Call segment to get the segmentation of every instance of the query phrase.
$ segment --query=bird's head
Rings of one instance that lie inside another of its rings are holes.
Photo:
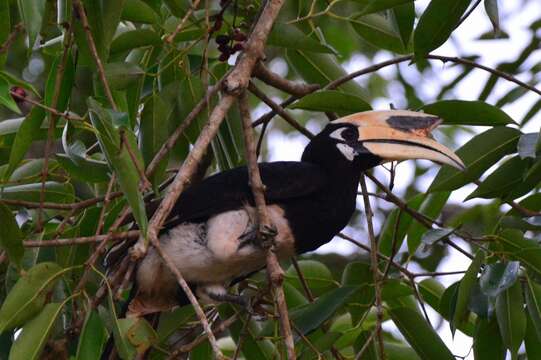
[[[452,151],[434,140],[429,133],[442,121],[437,116],[418,112],[398,110],[389,110],[387,111],[370,111],[358,113],[336,120],[328,124],[308,145],[303,154],[303,161],[327,161],[345,165],[349,163],[359,165],[364,170],[386,162],[413,159],[426,159],[442,164],[446,164],[461,170],[465,168],[461,159]]]

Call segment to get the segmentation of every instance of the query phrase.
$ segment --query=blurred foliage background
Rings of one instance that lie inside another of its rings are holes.
[[[357,212],[343,234],[321,250],[298,259],[309,291],[296,270],[287,261],[284,287],[294,330],[297,357],[304,359],[445,359],[464,358],[487,359],[541,359],[541,208],[540,73],[541,17],[537,0],[517,0],[514,8],[496,0],[311,0],[286,1],[267,41],[265,64],[271,71],[289,80],[318,85],[320,89],[282,105],[299,124],[315,133],[332,118],[364,110],[392,108],[422,110],[443,118],[437,138],[459,154],[468,167],[463,173],[421,161],[373,170],[380,184],[369,182],[380,257],[381,282],[375,285],[366,250],[369,243],[361,197]],[[0,4],[0,265],[0,359],[66,358],[97,359],[112,335],[118,357],[162,359],[177,356],[183,345],[190,359],[208,359],[214,357],[190,306],[177,309],[152,321],[122,317],[121,306],[129,291],[130,278],[120,271],[107,273],[100,263],[100,248],[118,241],[105,234],[129,229],[114,223],[123,211],[130,211],[141,229],[146,229],[145,200],[159,198],[196,140],[218,95],[184,132],[148,178],[152,186],[139,192],[142,172],[202,98],[233,67],[264,2],[255,0],[190,1],[186,0],[81,0],[90,27],[85,28],[75,0],[3,0]],[[270,359],[286,357],[272,306],[266,304],[267,318],[256,319],[232,305],[208,306],[206,312],[216,328],[235,313],[226,330],[218,333],[219,345],[226,356],[249,359]],[[199,169],[197,178],[245,164],[241,120],[235,105],[229,112]],[[262,144],[260,160],[298,159],[307,139],[289,123],[276,115],[269,123],[255,128]],[[269,100],[280,105],[292,95],[255,76],[250,100],[256,125],[269,110]],[[496,51],[484,52],[491,46],[467,46],[465,29],[479,29],[491,24],[473,43],[499,44]],[[265,288],[265,275],[259,273],[233,290],[248,292]],[[363,68],[360,75],[334,89],[325,88],[331,82]],[[384,319],[376,317],[374,287],[380,288]],[[375,328],[383,320],[383,353],[377,349]],[[519,24],[521,33],[508,31],[508,24]],[[529,22],[524,22],[525,9],[531,9]],[[97,58],[105,70],[101,78]]]

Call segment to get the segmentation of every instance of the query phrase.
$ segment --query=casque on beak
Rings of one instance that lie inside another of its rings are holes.
[[[358,127],[358,147],[367,150],[371,153],[380,157],[386,162],[391,161],[398,161],[410,159],[427,159],[442,164],[446,164],[461,170],[465,168],[464,163],[453,151],[435,141],[431,136],[431,131],[441,123],[441,119],[433,115],[418,112],[397,110],[390,110],[386,111],[370,111],[358,113],[336,120],[335,123],[348,123]]]

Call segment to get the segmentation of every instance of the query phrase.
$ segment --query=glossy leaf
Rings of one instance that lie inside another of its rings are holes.
[[[446,100],[442,100],[437,102],[425,105],[421,108],[424,112],[435,115],[443,119],[445,125],[467,125],[492,126],[514,124],[514,120],[502,110],[497,107],[481,101]]]
[[[122,13],[122,19],[125,20],[141,23],[146,23],[151,24],[155,23],[159,21],[159,17],[151,7],[142,0],[126,0]]]
[[[160,315],[160,320],[158,324],[157,332],[159,341],[162,342],[164,341],[180,327],[184,325],[195,316],[195,313],[192,306],[188,305],[189,306],[184,306],[168,312],[162,312]]]
[[[516,156],[506,161],[485,179],[481,183],[474,191],[467,196],[465,200],[467,200],[478,197],[488,199],[498,197],[504,198],[509,194],[516,191],[518,187],[522,187],[524,183],[521,175],[527,170],[530,161],[528,161]],[[515,174],[511,178],[509,174]]]
[[[361,5],[361,14],[368,14],[378,12],[389,9],[394,9],[394,8],[407,3],[413,3],[413,0],[353,0]]]
[[[392,16],[395,25],[401,38],[404,48],[407,48],[410,41],[415,19],[415,5],[413,1],[411,1],[394,7],[392,10]]]
[[[313,111],[328,112],[335,112],[342,116],[348,115],[353,113],[371,110],[370,105],[366,103],[363,99],[357,96],[334,90],[323,90],[305,96],[289,107],[293,109],[301,109]]]
[[[351,315],[353,324],[357,324],[362,319],[370,308],[375,296],[373,284],[374,277],[371,271],[370,263],[358,261],[354,262],[348,263],[344,269],[341,280],[342,286],[358,286],[359,290],[351,296],[351,300],[347,306]]]
[[[144,72],[138,65],[126,62],[121,62],[117,63],[110,63],[105,65],[105,75],[109,84],[112,89],[119,90],[124,89],[128,87],[138,80],[144,75]]]
[[[328,54],[323,54],[313,53],[307,54],[300,50],[286,50],[286,57],[293,68],[306,82],[319,84],[323,86],[332,81],[345,75],[345,71],[337,62],[334,57]],[[340,91],[363,98],[365,98],[365,92],[355,81],[350,81],[338,87]]]
[[[296,49],[310,52],[327,53],[334,53],[333,49],[328,46],[321,43],[310,36],[308,36],[294,26],[285,24],[275,24],[267,40],[268,45],[292,49]]]
[[[310,260],[300,260],[298,263],[299,267],[308,286],[316,297],[337,286],[337,282],[333,278],[332,273],[326,265],[318,261]],[[286,272],[285,276],[287,281],[288,282],[304,294],[304,289],[294,267],[292,265]]]
[[[398,53],[404,53],[408,51],[405,48],[399,33],[396,32],[389,19],[381,15],[372,14],[370,15],[363,15],[350,20],[351,25],[358,34],[361,37],[369,43],[377,48],[381,48]]]
[[[141,192],[139,190],[139,175],[135,166],[126,148],[125,143],[120,150],[120,135],[113,125],[113,115],[108,111],[104,109],[93,99],[88,99],[88,105],[91,111],[90,116],[92,123],[98,131],[98,138],[100,145],[107,157],[110,163],[115,170],[121,188],[127,200],[131,207],[137,222],[141,231],[146,232],[148,221],[146,214],[145,207]],[[129,145],[134,153],[138,149],[135,142],[134,135],[128,129],[124,129]],[[135,160],[139,160],[140,154]]]
[[[455,310],[453,316],[453,322],[456,326],[464,321],[468,313],[468,305],[473,288],[477,281],[477,275],[485,258],[483,250],[478,250],[476,255],[465,274],[460,282],[457,295],[457,300]]]
[[[443,228],[439,229],[430,229],[422,235],[421,242],[428,245],[432,245],[450,236],[455,230],[453,229],[445,228]]]
[[[23,240],[23,236],[15,219],[10,209],[0,202],[0,219],[2,219],[2,224],[0,227],[0,246],[6,253],[11,262],[15,264],[19,268],[21,265],[21,261],[24,254]]]
[[[129,31],[123,33],[119,35],[112,41],[110,49],[111,55],[113,55],[141,47],[150,46],[154,46],[160,44],[161,40],[159,34],[154,31],[147,29],[139,29],[135,30]]]
[[[161,99],[159,95],[154,95],[145,102],[145,106],[141,114],[139,135],[141,147],[141,151],[146,167],[150,163],[163,144],[169,138],[169,118],[173,109],[168,103]],[[167,162],[169,157],[167,155],[159,164],[156,168],[150,180],[156,189],[165,175]]]
[[[518,130],[506,127],[498,127],[486,131],[476,136],[455,152],[463,160],[467,168],[463,171],[459,171],[446,165],[441,168],[429,189],[431,191],[454,190],[474,180],[478,179],[481,174],[506,155],[515,152],[517,143],[521,134]],[[478,151],[478,149],[484,149],[484,151]]]
[[[504,360],[506,356],[506,350],[503,344],[497,322],[495,318],[487,319],[478,318],[476,324],[473,345],[474,358],[477,360]]]
[[[82,329],[79,339],[77,350],[76,359],[96,359],[100,358],[104,346],[107,339],[107,332],[105,327],[96,311],[95,310],[89,312]]]
[[[496,315],[500,332],[506,348],[510,350],[514,359],[524,338],[526,330],[526,318],[523,306],[523,302],[521,286],[519,282],[515,282],[514,285],[498,295],[496,302]]]
[[[21,326],[29,319],[36,315],[42,308],[45,302],[48,293],[65,270],[60,268],[57,264],[49,262],[44,262],[36,265],[21,275],[17,282],[9,292],[0,309],[0,333],[6,330]]]
[[[523,265],[540,275],[541,275],[541,247],[537,241],[525,238],[521,231],[506,229],[496,238],[498,242],[509,255],[511,259],[520,260]]]
[[[46,305],[38,315],[24,326],[21,333],[14,342],[10,352],[9,360],[29,360],[40,359],[41,352],[45,346],[49,336],[53,328],[54,324],[62,309],[63,303],[51,303]]]
[[[28,184],[11,186],[6,186],[0,194],[0,198],[4,199],[23,200],[33,202],[39,202],[41,197],[42,183],[32,183]],[[68,183],[62,183],[47,181],[45,184],[44,198],[45,202],[62,203],[71,203],[74,199],[74,190],[72,185]]]
[[[60,112],[62,112],[66,110],[70,97],[74,83],[75,73],[75,65],[72,59],[71,52],[68,52],[65,65],[62,62],[63,55],[60,55],[54,59],[51,69],[46,82],[44,100],[45,104],[56,109]],[[62,81],[58,90],[56,89],[57,75],[61,65],[62,67]],[[57,103],[53,104],[54,100]]]
[[[84,158],[76,163],[72,161],[69,157],[63,154],[57,154],[56,159],[62,168],[75,178],[93,183],[105,182],[110,179],[109,175],[110,169],[105,162]]]
[[[528,276],[527,278],[525,295],[529,319],[534,330],[539,343],[541,343],[541,285],[535,282]]]
[[[19,13],[23,21],[27,34],[28,34],[30,46],[33,46],[41,29],[44,16],[45,12],[45,8],[46,0],[18,0],[17,3],[18,3]]]
[[[541,339],[536,332],[533,322],[531,318],[527,318],[527,323],[526,332],[524,340],[527,357],[529,359],[537,359],[541,358],[541,347],[539,346]]]
[[[516,261],[513,261],[505,263],[500,262],[491,264],[487,264],[480,278],[480,286],[483,292],[488,296],[495,297],[513,285],[517,280],[520,267],[520,263]]]
[[[495,32],[499,32],[500,30],[500,21],[499,17],[498,0],[484,0],[484,4],[485,10],[491,22]]]
[[[411,309],[404,307],[399,308],[393,308],[388,311],[394,323],[398,328],[401,333],[421,358],[425,360],[434,359],[454,359],[453,355],[445,345],[435,331],[426,321],[421,314]]]
[[[443,44],[450,36],[452,32],[459,23],[462,16],[472,1],[470,0],[458,0],[454,1],[442,0],[432,0],[427,7],[420,18],[414,33],[414,50],[417,57],[422,57]]]
[[[118,322],[120,330],[120,335],[128,342],[133,346],[138,354],[143,354],[158,340],[158,336],[150,324],[143,318],[128,317],[126,318],[118,319]]]

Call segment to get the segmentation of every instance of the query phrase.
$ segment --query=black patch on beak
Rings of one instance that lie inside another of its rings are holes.
[[[413,130],[424,129],[431,129],[437,125],[441,120],[440,118],[433,116],[401,116],[393,116],[389,117],[386,121],[389,125],[391,127],[398,130],[406,132],[412,132]]]

